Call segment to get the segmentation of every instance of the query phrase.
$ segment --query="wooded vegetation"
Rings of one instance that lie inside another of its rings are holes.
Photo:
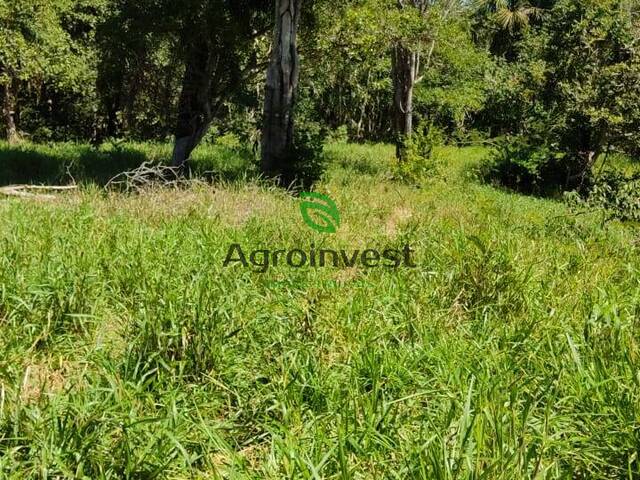
[[[264,174],[286,177],[286,185],[302,175],[306,146],[342,128],[349,139],[357,142],[387,140],[397,143],[397,157],[404,162],[416,125],[419,132],[438,131],[448,143],[500,137],[504,156],[496,164],[500,180],[515,187],[539,191],[549,187],[565,189],[583,185],[599,155],[614,151],[634,155],[638,150],[638,6],[630,0],[542,1],[531,3],[488,0],[472,4],[455,0],[354,0],[337,6],[320,0],[307,2],[215,1],[190,0],[183,9],[168,1],[85,0],[69,1],[20,0],[1,4],[2,40],[0,67],[5,135],[12,144],[23,138],[39,141],[88,140],[96,144],[111,138],[146,140],[174,139],[173,165],[183,166],[199,143],[230,131],[246,142],[261,142],[261,167]]]

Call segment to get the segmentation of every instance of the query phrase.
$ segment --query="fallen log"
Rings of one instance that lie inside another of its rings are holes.
[[[57,186],[35,185],[10,185],[12,186],[0,187],[0,195],[7,196],[13,196],[25,198],[29,198],[49,200],[57,198],[56,196],[48,193],[32,193],[33,191],[38,192],[48,192],[69,191],[77,189],[77,186],[73,185],[67,186]]]

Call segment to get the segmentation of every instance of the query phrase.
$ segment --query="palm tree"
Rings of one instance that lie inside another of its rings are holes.
[[[487,13],[492,16],[496,24],[502,29],[512,33],[529,25],[530,19],[535,19],[540,18],[543,10],[540,6],[531,4],[525,1],[519,0],[478,0],[478,9]]]
[[[545,10],[553,4],[555,0],[535,0],[531,3],[525,0],[475,0],[476,32],[481,32],[479,36],[485,36],[490,49],[493,54],[512,60],[517,56],[516,44],[524,30],[532,23],[541,19]]]

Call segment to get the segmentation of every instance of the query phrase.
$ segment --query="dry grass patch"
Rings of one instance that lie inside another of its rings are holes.
[[[43,362],[28,364],[25,369],[20,390],[20,398],[22,402],[27,403],[36,402],[45,395],[54,395],[62,392],[70,385],[70,378],[74,375],[74,371],[77,367],[68,362],[61,362],[59,366],[54,366],[49,363]]]
[[[277,195],[257,186],[250,185],[239,189],[224,186],[206,185],[195,185],[186,189],[152,188],[142,193],[127,195],[110,192],[104,202],[98,202],[99,209],[104,217],[108,218],[117,213],[125,213],[141,220],[154,222],[196,215],[219,220],[221,223],[235,227],[241,227],[254,217],[265,218],[275,215],[279,212],[286,199],[285,195]]]
[[[398,234],[400,229],[413,217],[413,210],[405,206],[397,206],[391,213],[387,218],[385,225],[385,231],[386,235],[390,237],[394,237]]]

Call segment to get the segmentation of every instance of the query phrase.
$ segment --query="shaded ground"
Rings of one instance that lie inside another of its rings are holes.
[[[11,146],[5,142],[0,142],[0,185],[29,184],[42,185],[63,185],[74,182],[88,184],[104,185],[112,178],[124,171],[132,170],[147,162],[153,164],[167,164],[171,157],[171,145],[164,144],[112,142],[98,147],[93,147],[87,144],[66,144],[38,145],[27,143],[16,146]],[[244,176],[253,170],[248,160],[249,153],[222,145],[206,145],[197,150],[192,166],[195,174],[219,178],[232,179]]]

